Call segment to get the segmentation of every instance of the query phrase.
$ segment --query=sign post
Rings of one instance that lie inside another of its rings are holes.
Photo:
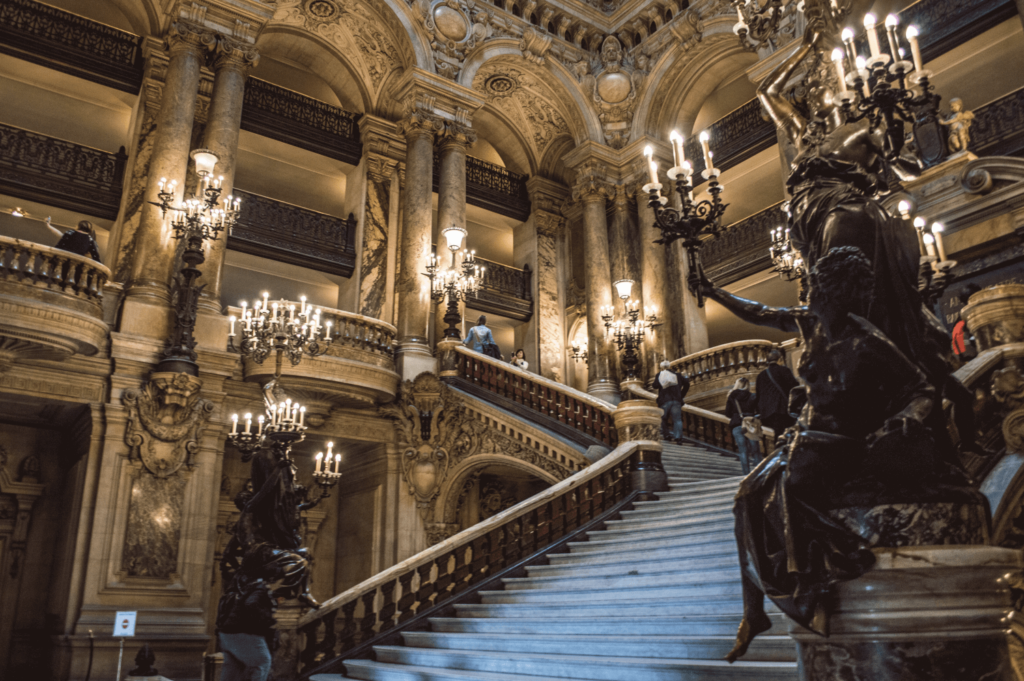
[[[137,612],[135,611],[124,611],[116,613],[113,636],[117,637],[121,637],[117,673],[115,681],[120,681],[125,637],[130,636],[134,638]]]

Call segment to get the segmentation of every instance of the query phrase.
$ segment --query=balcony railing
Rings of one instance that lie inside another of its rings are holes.
[[[723,286],[771,266],[769,251],[771,241],[770,230],[786,224],[786,216],[779,203],[727,227],[716,237],[704,242],[701,254],[702,261],[709,277],[716,285]]]
[[[109,269],[96,261],[70,252],[26,241],[0,236],[0,297],[6,305],[0,324],[0,337],[15,342],[7,347],[17,356],[58,359],[77,353],[93,355],[106,344],[108,330],[103,321],[102,299],[104,286],[110,277]]]
[[[719,168],[725,170],[776,144],[775,125],[764,114],[759,100],[753,99],[717,121],[707,129],[710,135],[710,145],[714,152],[714,165]],[[697,173],[705,169],[702,146],[696,133],[686,142],[686,156]],[[698,184],[704,180],[695,178],[694,182]]]
[[[544,426],[570,440],[585,446],[596,444],[612,447],[618,445],[618,436],[612,416],[615,408],[609,404],[563,385],[468,349],[457,343],[439,349],[442,377],[473,394],[478,394],[493,402],[496,396],[500,405],[528,419],[536,420]]]
[[[467,155],[466,162],[466,187],[467,203],[519,220],[525,220],[529,217],[531,206],[526,187],[527,176],[512,172],[502,167]],[[440,165],[440,154],[435,151],[433,169],[433,188],[435,192],[439,191]]]
[[[0,4],[0,52],[134,94],[138,92],[142,79],[141,38],[131,34],[33,0],[3,0]]]
[[[350,278],[355,268],[355,217],[351,213],[346,220],[240,190],[236,190],[236,195],[241,198],[241,214],[228,240],[229,248],[239,251]]]
[[[357,122],[359,115],[259,79],[250,77],[246,81],[241,124],[242,129],[354,165],[359,164],[362,149]]]
[[[104,219],[116,219],[119,208],[126,157],[123,146],[118,153],[110,153],[0,123],[0,192],[13,196],[71,210]]]
[[[974,122],[970,129],[971,140],[970,150],[980,155],[1017,155],[1024,150],[1024,87],[976,109]]]
[[[478,311],[502,315],[520,321],[529,321],[533,313],[532,286],[532,273],[528,265],[521,269],[497,263],[481,258],[477,258],[478,262],[486,268],[483,286],[475,296],[470,296],[466,301],[467,307]]]

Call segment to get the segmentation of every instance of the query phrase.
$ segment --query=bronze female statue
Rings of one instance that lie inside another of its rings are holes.
[[[827,633],[821,597],[837,582],[857,577],[874,564],[869,542],[840,522],[844,509],[911,503],[981,503],[949,460],[936,390],[921,370],[884,333],[865,318],[873,302],[874,267],[857,247],[832,248],[813,267],[807,307],[773,308],[735,296],[702,280],[703,292],[747,322],[799,333],[805,345],[797,370],[807,389],[807,403],[796,427],[787,433],[788,442],[767,458],[742,482],[735,501],[736,533],[743,578],[745,612],[729,662],[741,657],[754,637],[772,626],[762,603],[766,594],[791,618],[817,633]]]

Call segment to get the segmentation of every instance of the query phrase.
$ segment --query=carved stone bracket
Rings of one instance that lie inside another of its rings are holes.
[[[155,477],[162,478],[172,475],[184,465],[191,467],[193,455],[198,448],[199,432],[213,411],[213,403],[200,398],[201,380],[182,373],[153,373],[149,381],[141,390],[126,390],[122,400],[128,412],[128,422],[123,440],[129,447],[129,457],[140,460],[145,468]]]

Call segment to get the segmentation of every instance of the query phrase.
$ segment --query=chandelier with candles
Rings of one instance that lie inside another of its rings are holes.
[[[585,339],[571,342],[570,347],[572,356],[575,362],[578,363],[582,360],[585,364],[589,364],[588,340]]]
[[[716,236],[721,228],[720,219],[728,205],[721,202],[722,187],[718,181],[721,170],[713,166],[713,153],[709,147],[710,135],[706,130],[699,135],[706,167],[700,175],[709,181],[707,191],[709,198],[698,202],[694,201],[692,183],[693,167],[684,157],[683,137],[677,131],[671,131],[674,165],[667,173],[669,178],[675,180],[677,193],[680,199],[680,209],[665,207],[669,200],[660,193],[663,186],[659,181],[657,164],[653,158],[653,148],[649,145],[645,147],[644,153],[648,160],[649,182],[641,188],[650,194],[649,204],[654,211],[656,226],[661,230],[662,236],[656,243],[669,244],[681,238],[687,253],[691,278],[695,276],[699,268],[699,250],[702,239],[707,236]],[[703,296],[698,286],[696,292],[698,305],[703,308]]]
[[[601,314],[607,333],[615,343],[619,351],[623,353],[622,363],[628,381],[638,379],[639,352],[648,330],[652,329],[660,324],[654,310],[647,310],[642,318],[639,302],[630,299],[633,280],[624,279],[615,282],[614,285],[625,309],[625,317],[616,319],[613,306],[604,306]]]
[[[483,283],[486,268],[475,264],[475,251],[461,248],[467,232],[462,226],[453,225],[442,231],[451,254],[451,265],[446,267],[441,265],[436,255],[431,255],[425,274],[430,279],[432,299],[436,302],[441,302],[447,297],[447,308],[443,320],[447,325],[444,331],[444,338],[458,340],[461,336],[458,326],[462,319],[459,310],[458,303],[476,295]]]
[[[306,297],[301,297],[297,307],[294,302],[282,300],[270,302],[268,293],[264,292],[262,300],[257,299],[251,309],[245,300],[241,302],[242,312],[240,320],[230,316],[229,349],[236,350],[261,365],[271,352],[276,352],[275,379],[280,378],[283,357],[286,353],[292,365],[298,365],[304,355],[314,357],[324,354],[332,343],[331,328],[333,322],[321,320],[321,310],[306,302]],[[235,324],[240,321],[241,340],[238,348],[234,346]]]
[[[909,201],[901,200],[896,206],[901,219],[912,222],[918,239],[921,266],[919,272],[918,289],[927,305],[932,306],[936,303],[949,284],[951,270],[957,265],[956,261],[948,259],[943,238],[945,229],[942,223],[933,221],[929,224],[928,218],[915,214],[913,206]]]
[[[180,203],[175,203],[178,181],[161,178],[158,185],[158,202],[150,202],[160,209],[165,220],[169,216],[174,239],[183,240],[185,245],[182,256],[181,280],[176,290],[175,311],[175,326],[157,372],[181,372],[198,376],[196,359],[194,330],[202,287],[195,284],[201,273],[198,267],[205,262],[204,241],[217,239],[222,231],[230,231],[240,213],[240,200],[229,196],[224,207],[220,205],[223,177],[212,176],[219,157],[208,149],[195,149],[191,153],[198,179],[194,195]]]

